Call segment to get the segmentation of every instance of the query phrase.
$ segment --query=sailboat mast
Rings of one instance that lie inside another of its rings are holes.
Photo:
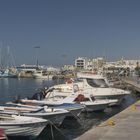
[[[38,56],[37,53],[38,55],[38,50],[40,47],[41,46],[37,46],[33,47],[36,49],[36,65],[38,70],[39,66]]]

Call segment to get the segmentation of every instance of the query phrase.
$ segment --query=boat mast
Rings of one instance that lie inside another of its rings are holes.
[[[40,47],[41,46],[37,46],[33,47],[36,49],[36,64],[38,70],[39,68],[39,64],[38,57],[37,53],[38,55],[38,50]]]

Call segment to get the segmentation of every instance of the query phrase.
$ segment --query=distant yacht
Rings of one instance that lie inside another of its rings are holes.
[[[34,72],[35,71],[38,69],[43,69],[43,66],[31,65],[21,64],[23,65],[21,65],[17,67],[16,67],[18,71],[18,77],[31,77],[34,75],[32,75]]]
[[[2,78],[15,77],[16,76],[16,72],[15,63],[14,64],[13,60],[14,62],[13,57],[10,51],[10,47],[3,48],[5,47],[0,47],[0,78]]]
[[[9,72],[9,69],[4,69],[6,70],[1,70],[0,73],[0,78],[7,78],[16,77],[16,74],[13,74]]]
[[[32,75],[33,75],[34,78],[41,79],[52,79],[53,75],[50,75],[45,72],[46,71],[40,70],[35,70]]]
[[[43,66],[31,65],[21,64],[23,65],[21,65],[17,67],[18,71],[32,71],[32,72],[36,70],[37,69],[43,69]]]

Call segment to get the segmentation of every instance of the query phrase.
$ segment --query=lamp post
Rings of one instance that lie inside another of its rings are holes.
[[[33,47],[36,49],[36,63],[37,69],[39,65],[38,58],[38,50],[40,47],[41,46],[37,46]]]

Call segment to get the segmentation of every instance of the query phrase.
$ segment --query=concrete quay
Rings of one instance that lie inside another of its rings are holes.
[[[75,140],[140,140],[140,100],[138,101],[121,112],[110,118],[104,122],[99,125],[95,127],[95,125],[93,128],[86,132],[82,135],[76,138]]]

